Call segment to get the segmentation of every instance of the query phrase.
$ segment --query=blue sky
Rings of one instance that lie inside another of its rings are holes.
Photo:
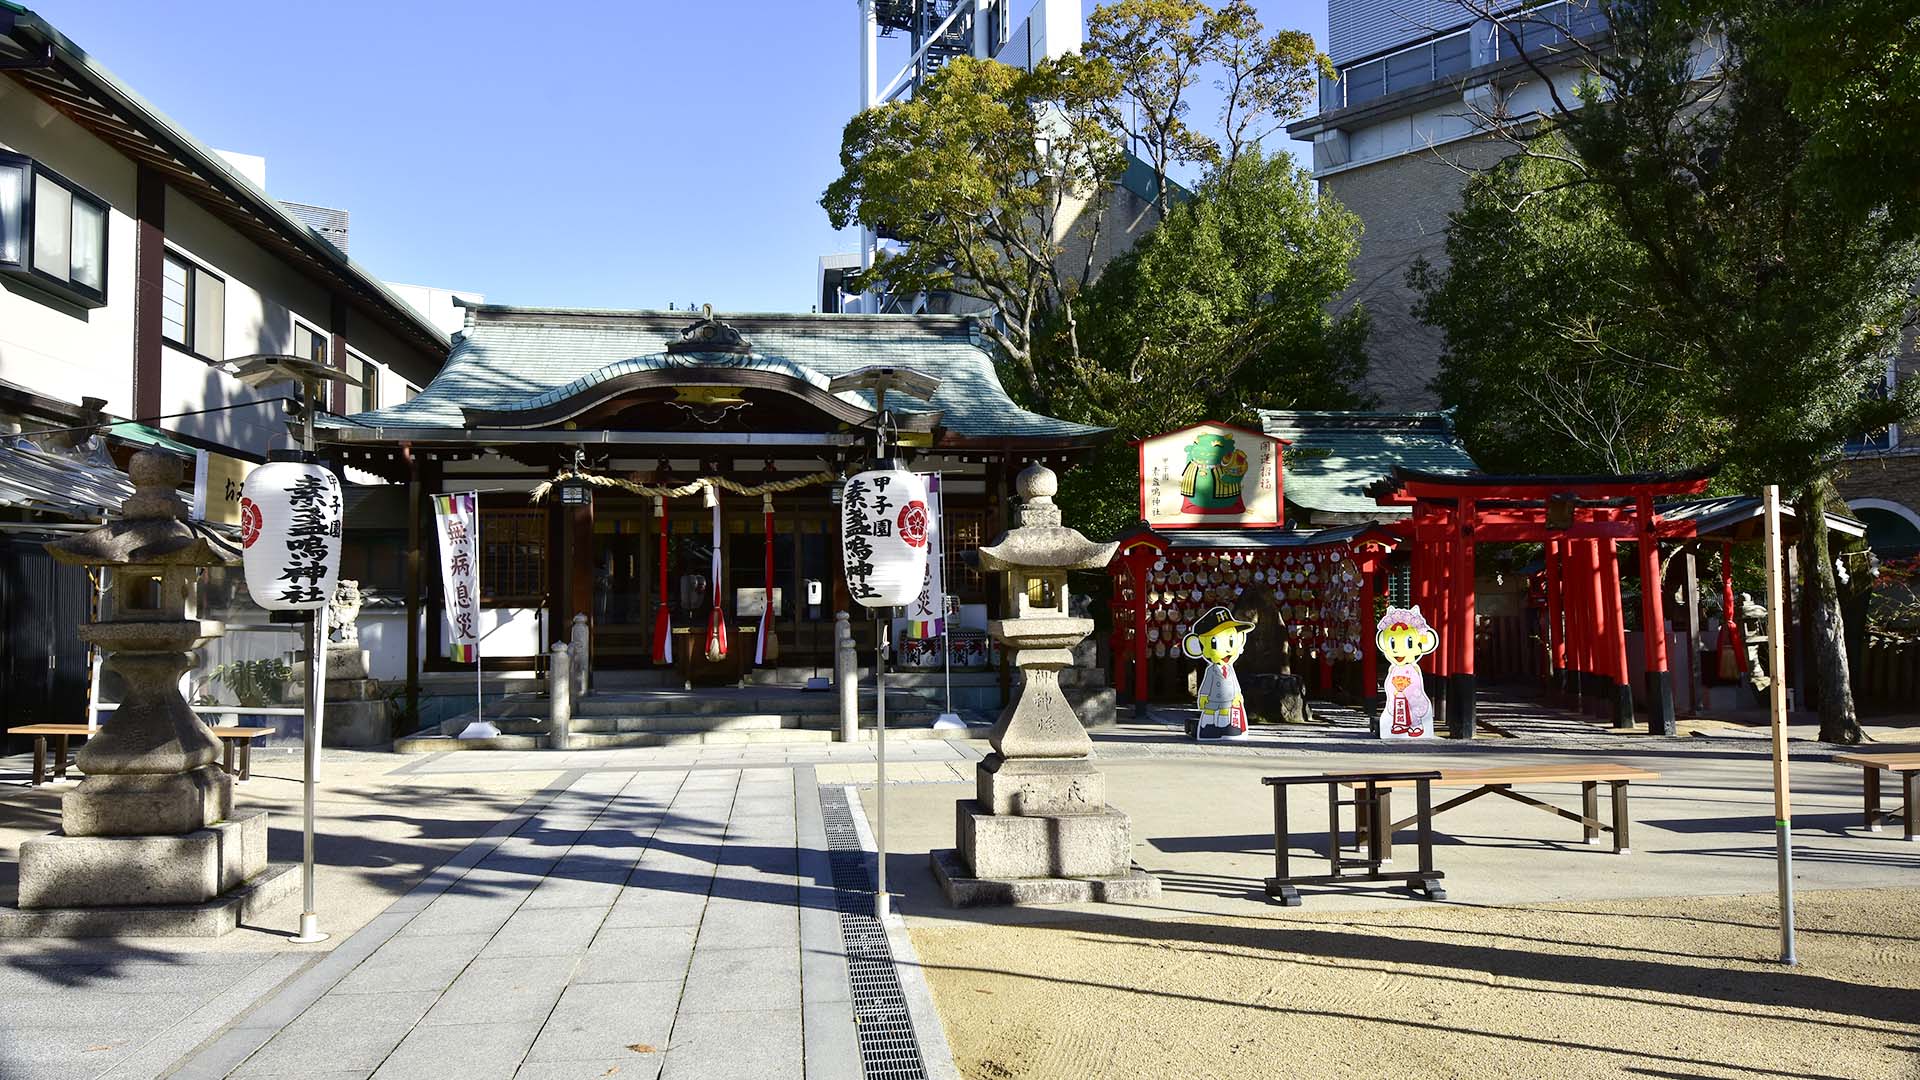
[[[854,246],[831,229],[816,200],[837,171],[839,136],[857,95],[857,4],[852,0],[775,3],[765,0],[502,3],[491,0],[334,0],[325,4],[221,0],[28,0],[29,5],[156,106],[210,146],[266,156],[268,188],[278,198],[347,208],[354,258],[389,280],[479,290],[496,302],[557,306],[658,307],[712,302],[720,310],[809,310],[817,256]],[[1324,43],[1325,0],[1267,0],[1259,5],[1268,26],[1306,29]]]

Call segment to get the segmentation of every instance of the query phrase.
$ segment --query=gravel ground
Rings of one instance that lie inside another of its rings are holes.
[[[1167,921],[1098,914],[1042,925],[923,925],[911,930],[962,1075],[979,1080],[1303,1076],[1432,1077],[1666,1077],[1920,1078],[1920,888],[1809,892],[1799,897],[1799,967],[1780,966],[1773,897],[1739,896],[1502,906],[1414,905],[1385,912],[1293,911],[1264,916]]]

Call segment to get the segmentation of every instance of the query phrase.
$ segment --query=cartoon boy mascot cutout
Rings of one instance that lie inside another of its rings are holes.
[[[1419,660],[1437,648],[1437,636],[1416,605],[1410,609],[1389,607],[1378,623],[1377,644],[1389,662],[1385,683],[1385,708],[1380,721],[1379,736],[1385,739],[1411,739],[1434,738],[1432,704],[1426,693]]]
[[[1183,640],[1183,651],[1189,658],[1204,659],[1207,665],[1200,679],[1196,701],[1199,716],[1192,733],[1196,739],[1237,738],[1246,735],[1247,727],[1244,698],[1232,665],[1243,653],[1248,633],[1256,623],[1237,620],[1224,606],[1214,606],[1197,620]]]

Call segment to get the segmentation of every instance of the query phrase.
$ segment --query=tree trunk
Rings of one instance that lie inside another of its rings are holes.
[[[1807,588],[1802,617],[1810,620],[1810,658],[1814,665],[1821,740],[1852,745],[1863,739],[1851,689],[1839,592],[1824,522],[1827,507],[1836,497],[1831,479],[1822,473],[1807,484],[1795,509],[1801,529],[1800,547]]]

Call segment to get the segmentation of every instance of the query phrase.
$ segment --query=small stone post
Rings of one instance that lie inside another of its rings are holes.
[[[858,660],[850,627],[850,619],[848,611],[838,611],[835,615],[834,642],[835,684],[840,696],[841,742],[853,742],[858,740],[858,711],[859,699]]]
[[[555,642],[550,651],[549,694],[550,715],[549,744],[551,749],[562,750],[570,749],[572,709],[569,647],[565,643]]]
[[[589,657],[589,630],[587,616],[583,613],[575,615],[571,629],[571,651],[570,655],[572,696],[576,703],[588,693]]]

